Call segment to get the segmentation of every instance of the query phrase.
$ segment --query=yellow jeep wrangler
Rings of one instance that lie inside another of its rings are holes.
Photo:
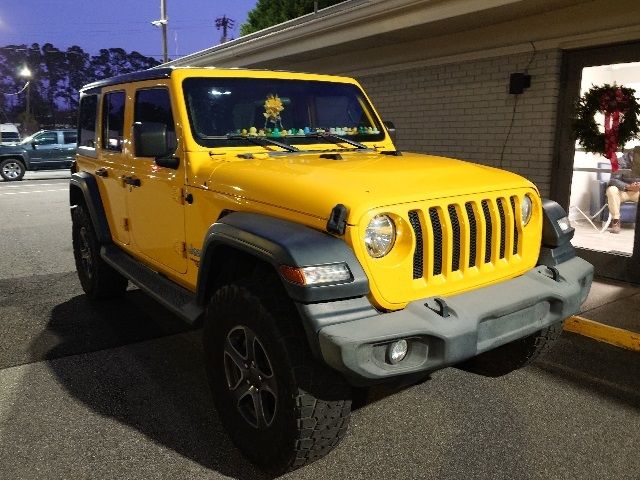
[[[297,73],[222,69],[160,68],[97,82],[83,87],[80,100],[78,150],[70,191],[75,261],[82,287],[91,300],[123,296],[129,280],[191,324],[202,322],[206,367],[219,418],[240,450],[261,468],[275,472],[291,470],[326,455],[345,436],[354,386],[417,380],[435,370],[454,364],[483,375],[500,376],[529,363],[560,334],[563,320],[577,311],[589,292],[593,267],[576,256],[570,241],[573,231],[561,206],[541,199],[534,184],[515,174],[454,159],[402,152],[394,146],[392,124],[383,123],[358,83],[350,78]]]

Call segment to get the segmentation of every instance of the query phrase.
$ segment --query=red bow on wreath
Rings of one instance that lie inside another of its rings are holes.
[[[616,153],[618,149],[619,139],[619,131],[621,119],[621,115],[624,116],[629,106],[629,98],[619,87],[614,92],[608,91],[602,94],[600,98],[600,110],[604,115],[604,128],[605,156],[610,159],[612,172],[618,171],[619,167]]]

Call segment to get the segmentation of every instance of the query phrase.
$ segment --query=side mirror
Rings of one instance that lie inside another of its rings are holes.
[[[180,160],[179,158],[172,156],[167,156],[163,157],[155,158],[155,162],[158,166],[166,168],[174,169],[174,170],[178,168]]]
[[[396,129],[394,123],[390,121],[384,121],[383,123],[385,126],[388,132],[391,139],[394,143],[395,144],[397,140]]]
[[[162,123],[152,122],[138,123],[133,124],[134,151],[136,157],[152,157],[158,159],[169,155],[169,150],[166,125]]]

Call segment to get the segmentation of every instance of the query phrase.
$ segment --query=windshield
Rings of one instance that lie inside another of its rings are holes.
[[[20,145],[25,145],[29,144],[33,141],[33,137],[36,135],[34,134],[31,135],[26,137],[20,142]]]
[[[318,132],[334,134],[359,142],[381,141],[384,137],[383,130],[363,94],[355,85],[349,84],[314,81],[246,78],[189,78],[184,81],[183,86],[193,136],[198,143],[207,147],[234,146],[246,145],[238,135],[274,138],[281,142],[289,144],[302,144],[335,143],[330,139],[311,135]]]

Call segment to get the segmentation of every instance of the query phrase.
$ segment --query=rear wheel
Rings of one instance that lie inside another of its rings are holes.
[[[559,322],[521,339],[511,342],[479,355],[458,366],[464,370],[488,377],[497,377],[505,375],[530,363],[550,347],[562,333],[564,322]]]
[[[100,256],[99,250],[100,246],[90,216],[83,205],[77,205],[72,212],[72,237],[74,257],[77,271],[83,290],[93,300],[113,298],[124,294],[128,284],[128,280],[106,263]]]
[[[24,165],[20,160],[14,159],[6,159],[0,162],[0,176],[6,181],[18,181],[23,179],[26,169]]]
[[[346,434],[351,408],[351,390],[342,377],[312,357],[297,312],[279,284],[280,279],[272,275],[259,282],[246,282],[224,286],[215,293],[208,306],[204,334],[204,344],[206,355],[206,367],[215,404],[222,422],[234,443],[246,457],[265,471],[280,473],[298,468],[322,457],[332,450]]]

